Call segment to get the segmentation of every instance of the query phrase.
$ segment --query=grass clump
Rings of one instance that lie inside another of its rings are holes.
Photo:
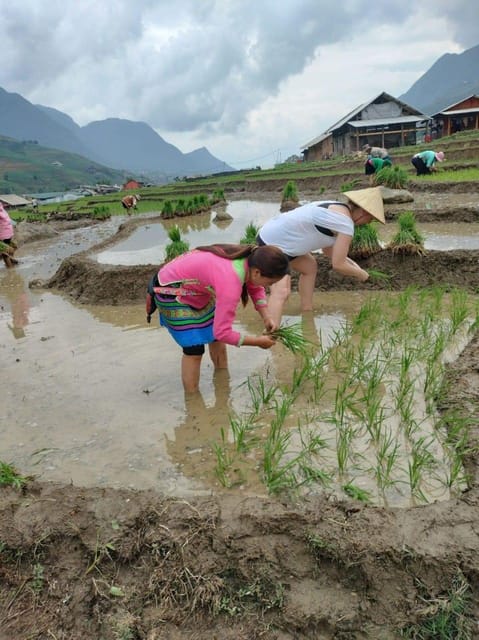
[[[398,219],[399,229],[392,239],[388,246],[394,253],[406,255],[425,255],[424,242],[424,238],[417,229],[415,216],[412,211],[407,211],[399,215]]]
[[[189,244],[181,239],[181,232],[178,226],[174,225],[168,232],[168,236],[171,241],[171,243],[166,246],[165,253],[165,262],[169,262],[176,257],[185,253],[189,250]]]
[[[410,640],[470,640],[474,637],[474,623],[470,612],[471,600],[471,593],[469,585],[464,577],[460,574],[455,577],[449,590],[444,596],[430,599],[421,598],[426,606],[419,612],[421,620],[418,624],[407,626],[401,630],[401,636]]]
[[[18,489],[25,485],[29,479],[25,476],[22,476],[15,468],[12,464],[7,463],[0,461],[0,486],[11,486]]]

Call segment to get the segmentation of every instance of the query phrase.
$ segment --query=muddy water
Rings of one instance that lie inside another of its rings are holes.
[[[214,375],[209,359],[204,357],[200,396],[192,402],[186,402],[181,388],[179,351],[164,329],[146,325],[143,306],[115,307],[79,306],[59,295],[27,289],[30,278],[50,276],[64,257],[90,246],[114,233],[120,220],[97,227],[67,232],[57,239],[29,245],[17,253],[22,262],[16,270],[0,269],[0,341],[2,393],[0,459],[14,463],[24,473],[31,473],[43,479],[92,486],[155,488],[173,496],[217,490],[219,485],[212,471],[214,464],[211,442],[218,441],[222,427],[229,440],[229,412],[241,414],[249,408],[250,399],[245,385],[249,375],[270,377],[280,384],[289,384],[294,363],[280,345],[269,351],[252,348],[229,348],[229,374]],[[301,321],[314,341],[320,336],[324,346],[328,346],[335,332],[345,320],[357,311],[363,301],[363,293],[317,293],[314,313],[301,316],[297,297],[294,293],[285,309],[285,321]],[[238,314],[237,329],[256,334],[263,327],[250,307]],[[261,222],[250,202],[242,210],[239,202],[229,206],[236,212],[243,211],[244,221],[228,239],[237,241],[248,221]],[[195,219],[191,233],[205,233],[204,237],[191,245],[221,240],[206,233],[209,227],[221,229],[211,221],[199,230]],[[260,204],[269,215],[277,205]],[[265,493],[264,487],[251,485],[248,490]]]
[[[228,204],[227,211],[234,219],[230,221],[220,222],[215,221],[216,212],[180,219],[166,220],[160,223],[148,224],[137,229],[128,238],[105,251],[98,253],[97,260],[103,264],[111,264],[124,265],[161,263],[164,259],[166,245],[170,242],[167,231],[174,225],[179,226],[183,238],[191,248],[204,244],[210,244],[216,242],[239,242],[243,236],[246,226],[251,222],[259,227],[270,218],[279,214],[279,204],[275,203],[254,201],[236,201]],[[463,223],[438,224],[430,223],[418,224],[418,229],[425,239],[425,248],[432,250],[479,249],[479,224]],[[386,244],[398,229],[397,224],[389,224],[378,229],[380,240]]]

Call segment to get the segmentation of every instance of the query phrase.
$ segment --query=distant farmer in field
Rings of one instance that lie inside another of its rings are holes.
[[[137,194],[133,195],[128,195],[123,198],[122,198],[121,202],[123,207],[127,210],[128,215],[131,215],[131,209],[137,210],[137,203],[141,198],[141,196]]]
[[[443,151],[435,152],[431,150],[425,150],[414,155],[411,161],[416,170],[416,174],[417,176],[429,174],[437,170],[435,165],[436,161],[441,162],[445,160],[445,155]]]
[[[19,262],[13,257],[17,246],[13,239],[14,231],[14,224],[3,204],[0,201],[0,253],[6,267],[10,268]]]
[[[319,201],[311,202],[275,217],[266,222],[259,231],[256,242],[260,245],[274,245],[280,248],[288,257],[292,268],[300,273],[298,288],[300,297],[301,312],[313,311],[313,296],[318,265],[315,257],[311,252],[321,249],[323,254],[330,258],[333,270],[345,276],[349,276],[365,282],[369,277],[369,273],[347,256],[353,238],[355,225],[369,224],[373,219],[385,224],[383,203],[380,187],[344,192],[347,202],[331,201]],[[271,285],[268,303],[271,318],[278,327],[281,320],[283,306],[291,293],[291,276],[285,275],[280,281]]]
[[[370,184],[373,185],[373,175],[379,171],[383,168],[392,166],[392,162],[388,159],[384,159],[377,157],[369,156],[365,163],[365,175],[370,176]]]
[[[384,160],[388,160],[392,162],[387,149],[380,147],[375,147],[367,144],[363,146],[363,150],[369,157],[376,158],[380,158]]]

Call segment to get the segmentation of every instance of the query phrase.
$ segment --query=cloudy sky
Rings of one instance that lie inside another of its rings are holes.
[[[444,53],[458,53],[479,43],[479,2],[475,0],[391,0],[376,2],[365,0],[139,0],[0,0],[0,23],[3,27],[0,84],[6,91],[18,93],[34,104],[43,104],[67,113],[80,125],[110,117],[146,122],[184,153],[203,146],[220,159],[238,168],[256,165],[269,166],[288,157],[352,109],[383,91],[399,97]]]

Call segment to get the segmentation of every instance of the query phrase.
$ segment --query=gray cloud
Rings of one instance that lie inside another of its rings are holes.
[[[0,16],[3,27],[1,85],[8,91],[17,91],[32,101],[55,107],[85,121],[113,116],[145,121],[160,131],[180,132],[195,131],[233,133],[242,126],[248,113],[268,97],[276,95],[286,80],[302,71],[323,46],[333,43],[347,43],[353,35],[376,27],[399,26],[411,16],[411,5],[400,0],[372,5],[364,0],[350,0],[334,4],[326,0],[227,0],[137,0],[133,3],[125,0],[24,0],[20,3],[0,0]],[[425,0],[422,5],[436,15],[440,12],[450,21],[451,37],[464,46],[477,44],[478,3],[467,0]]]

